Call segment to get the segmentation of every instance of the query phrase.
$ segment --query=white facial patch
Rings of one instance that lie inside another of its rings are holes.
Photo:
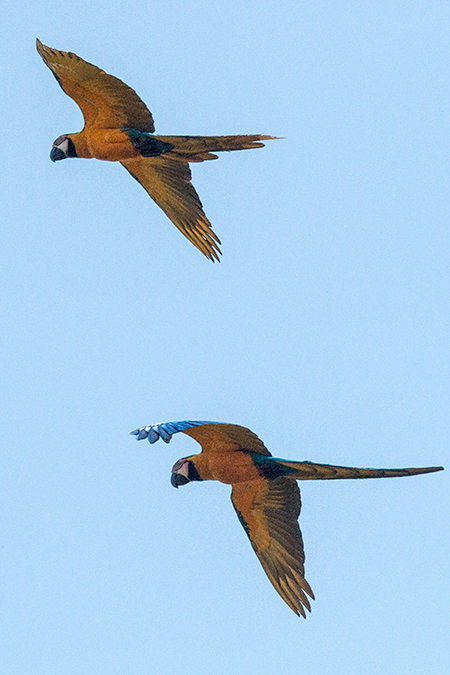
[[[177,470],[177,473],[183,476],[187,479],[190,477],[188,476],[189,470],[189,462],[187,461],[185,461],[181,467]]]
[[[55,142],[54,148],[55,147],[56,147],[62,151],[66,156],[68,155],[69,147],[69,141],[67,138],[63,138],[61,142]]]

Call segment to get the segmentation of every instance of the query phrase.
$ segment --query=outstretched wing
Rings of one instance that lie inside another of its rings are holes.
[[[202,206],[200,199],[191,181],[192,176],[188,161],[175,159],[163,155],[156,157],[139,157],[120,162],[144,188],[156,203],[183,234],[208,258],[212,260],[219,260],[218,256],[221,252],[219,247],[220,241],[215,234]]]
[[[196,440],[202,447],[203,452],[229,452],[245,450],[267,456],[272,456],[258,436],[247,428],[238,425],[205,421],[181,421],[175,422],[154,424],[134,430],[131,434],[137,436],[137,441],[147,438],[151,444],[155,442],[161,437],[167,444],[171,439],[172,435],[179,432],[183,432]]]
[[[53,73],[62,88],[81,108],[85,121],[85,125],[94,128],[132,128],[145,132],[154,132],[154,122],[150,111],[134,90],[117,78],[106,73],[96,66],[85,61],[73,53],[60,51],[49,47],[36,40],[37,51]]]
[[[310,605],[307,595],[314,599],[314,595],[304,576],[304,553],[302,537],[298,522],[301,506],[300,491],[294,479],[278,478],[274,480],[262,480],[233,484],[231,499],[239,519],[246,532],[263,568],[272,584],[283,599],[296,614],[306,617],[305,608],[310,612]]]

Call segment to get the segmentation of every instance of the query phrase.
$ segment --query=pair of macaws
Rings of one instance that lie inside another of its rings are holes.
[[[262,147],[264,141],[275,137],[259,135],[205,137],[189,136],[155,136],[152,115],[135,91],[119,80],[73,54],[49,48],[37,40],[37,50],[64,90],[81,108],[85,121],[84,129],[78,133],[62,135],[55,140],[49,157],[54,161],[70,157],[95,158],[108,161],[119,161],[143,187],[184,235],[210,260],[219,260],[219,240],[213,231],[191,179],[189,164],[217,158],[216,152]],[[161,438],[168,443],[174,433],[184,432],[202,445],[202,453],[178,460],[172,470],[171,485],[178,487],[192,481],[215,480],[232,485],[231,499],[236,512],[269,579],[279,594],[296,614],[306,616],[305,609],[310,610],[308,596],[313,599],[314,595],[304,576],[304,554],[302,537],[298,523],[301,505],[297,480],[392,477],[440,471],[442,467],[399,469],[361,469],[286,460],[274,458],[256,435],[248,429],[238,425],[209,422],[184,421],[151,425],[132,432],[140,440],[146,438],[152,443]]]

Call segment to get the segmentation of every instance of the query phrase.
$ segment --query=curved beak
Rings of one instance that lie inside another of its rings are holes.
[[[191,481],[187,478],[181,474],[177,473],[172,473],[171,476],[171,483],[173,487],[177,488],[181,485],[184,485]]]
[[[53,146],[51,151],[50,154],[50,159],[54,162],[59,161],[57,160],[65,159],[66,157],[65,153],[59,148],[55,146]]]

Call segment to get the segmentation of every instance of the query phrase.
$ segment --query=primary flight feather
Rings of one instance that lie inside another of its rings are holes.
[[[246,135],[209,137],[191,136],[156,136],[152,114],[134,90],[120,80],[74,54],[50,48],[37,40],[36,44],[38,52],[63,89],[79,106],[84,116],[85,126],[81,132],[59,136],[54,142],[50,156],[54,162],[68,157],[95,158],[108,161],[119,161],[142,186],[176,226],[205,256],[213,261],[219,259],[220,241],[214,232],[191,180],[190,162],[200,162],[217,158],[216,152],[256,148],[265,146],[261,141],[276,138],[265,135]]]
[[[274,458],[259,438],[251,430],[238,425],[204,421],[182,421],[149,425],[130,432],[140,440],[147,438],[151,444],[162,438],[167,444],[175,433],[182,432],[194,438],[202,447],[202,453],[179,459],[172,468],[171,483],[175,488],[192,481],[215,480],[232,485],[231,499],[238,517],[267,576],[281,597],[297,615],[306,616],[305,609],[311,611],[308,597],[314,599],[314,595],[304,575],[304,553],[302,537],[298,522],[301,506],[300,493],[297,480],[397,477],[440,471],[442,467],[387,469],[373,469],[345,467],[301,461],[292,461]]]

